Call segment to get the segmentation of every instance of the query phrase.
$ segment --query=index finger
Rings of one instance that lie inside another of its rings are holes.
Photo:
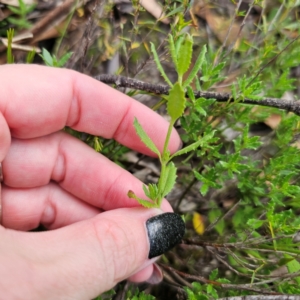
[[[169,123],[150,109],[135,100],[92,78],[74,71],[34,65],[6,65],[0,67],[0,78],[2,85],[2,91],[0,97],[0,109],[6,121],[12,136],[19,138],[30,138],[42,136],[60,130],[65,126],[69,126],[76,130],[108,138],[112,138],[128,147],[149,155],[154,154],[146,148],[137,135],[133,126],[135,116],[160,150],[162,150]],[[176,151],[181,143],[177,132],[173,129],[169,148],[171,152]],[[0,162],[3,158],[1,152]],[[0,115],[0,125],[2,124]]]

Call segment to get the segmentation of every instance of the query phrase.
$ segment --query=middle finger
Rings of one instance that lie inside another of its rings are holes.
[[[145,197],[142,188],[142,183],[131,174],[125,170],[77,139],[63,132],[59,132],[46,136],[27,140],[13,139],[10,149],[3,162],[4,181],[7,186],[17,188],[30,188],[42,186],[47,184],[52,180],[56,182],[67,191],[78,198],[94,206],[107,210],[123,207],[133,207],[138,205],[136,201],[127,197],[128,190],[133,190],[139,197]]]

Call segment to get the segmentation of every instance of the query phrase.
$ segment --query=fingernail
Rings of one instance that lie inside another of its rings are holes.
[[[181,241],[183,236],[185,232],[185,225],[180,215],[173,213],[164,213],[153,217],[147,220],[146,225],[147,230],[150,243],[150,249],[148,258],[152,258],[158,256],[164,253],[172,248]]]
[[[163,274],[161,270],[158,266],[157,264],[153,264],[153,272],[151,276],[147,281],[147,283],[152,284],[156,284],[160,283],[163,279]]]

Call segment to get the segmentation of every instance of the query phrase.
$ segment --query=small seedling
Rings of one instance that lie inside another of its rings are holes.
[[[9,17],[8,20],[10,23],[15,25],[18,26],[19,29],[27,29],[31,27],[31,23],[27,20],[27,15],[32,11],[33,11],[36,6],[36,4],[28,5],[22,0],[18,0],[19,4],[19,6],[17,7],[9,6],[10,11],[14,13],[14,14],[18,16],[18,18],[13,17]]]
[[[190,98],[195,98],[190,85],[197,75],[205,59],[206,46],[204,46],[197,60],[186,79],[183,82],[183,75],[189,70],[191,62],[193,49],[193,37],[189,34],[183,34],[174,41],[173,37],[169,34],[169,50],[178,75],[178,81],[173,85],[167,76],[159,60],[159,57],[153,44],[151,44],[151,49],[158,69],[163,77],[170,87],[169,95],[165,99],[167,102],[167,112],[171,119],[165,140],[162,154],[157,148],[140,124],[136,118],[134,121],[134,126],[138,135],[144,144],[153,152],[158,156],[161,166],[161,173],[157,184],[143,185],[144,194],[151,200],[147,200],[137,197],[133,191],[128,192],[129,197],[137,200],[143,206],[149,208],[156,207],[160,207],[163,199],[174,187],[176,180],[176,167],[171,160],[176,156],[181,155],[196,149],[203,143],[202,139],[182,149],[171,155],[168,146],[172,130],[176,120],[182,116],[184,112],[186,104],[186,91]]]
[[[51,55],[44,47],[40,56],[43,60],[47,66],[56,67],[63,67],[67,62],[69,60],[73,53],[71,52],[69,52],[65,54],[59,59],[54,55]]]

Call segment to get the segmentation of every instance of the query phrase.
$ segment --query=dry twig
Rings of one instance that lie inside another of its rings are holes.
[[[104,74],[93,77],[103,83],[116,85],[118,87],[122,87],[131,88],[137,90],[141,90],[160,95],[168,95],[170,87],[166,85],[154,84],[149,83],[134,79],[121,76],[113,75]],[[243,100],[236,102],[240,104],[256,105],[263,106],[272,107],[284,110],[288,112],[292,112],[299,116],[300,116],[300,101],[287,100],[283,99],[273,98],[265,98],[260,100],[256,100],[248,98],[244,98]],[[196,98],[216,99],[217,102],[227,102],[231,103],[235,102],[231,94],[225,93],[194,91],[194,94]]]

